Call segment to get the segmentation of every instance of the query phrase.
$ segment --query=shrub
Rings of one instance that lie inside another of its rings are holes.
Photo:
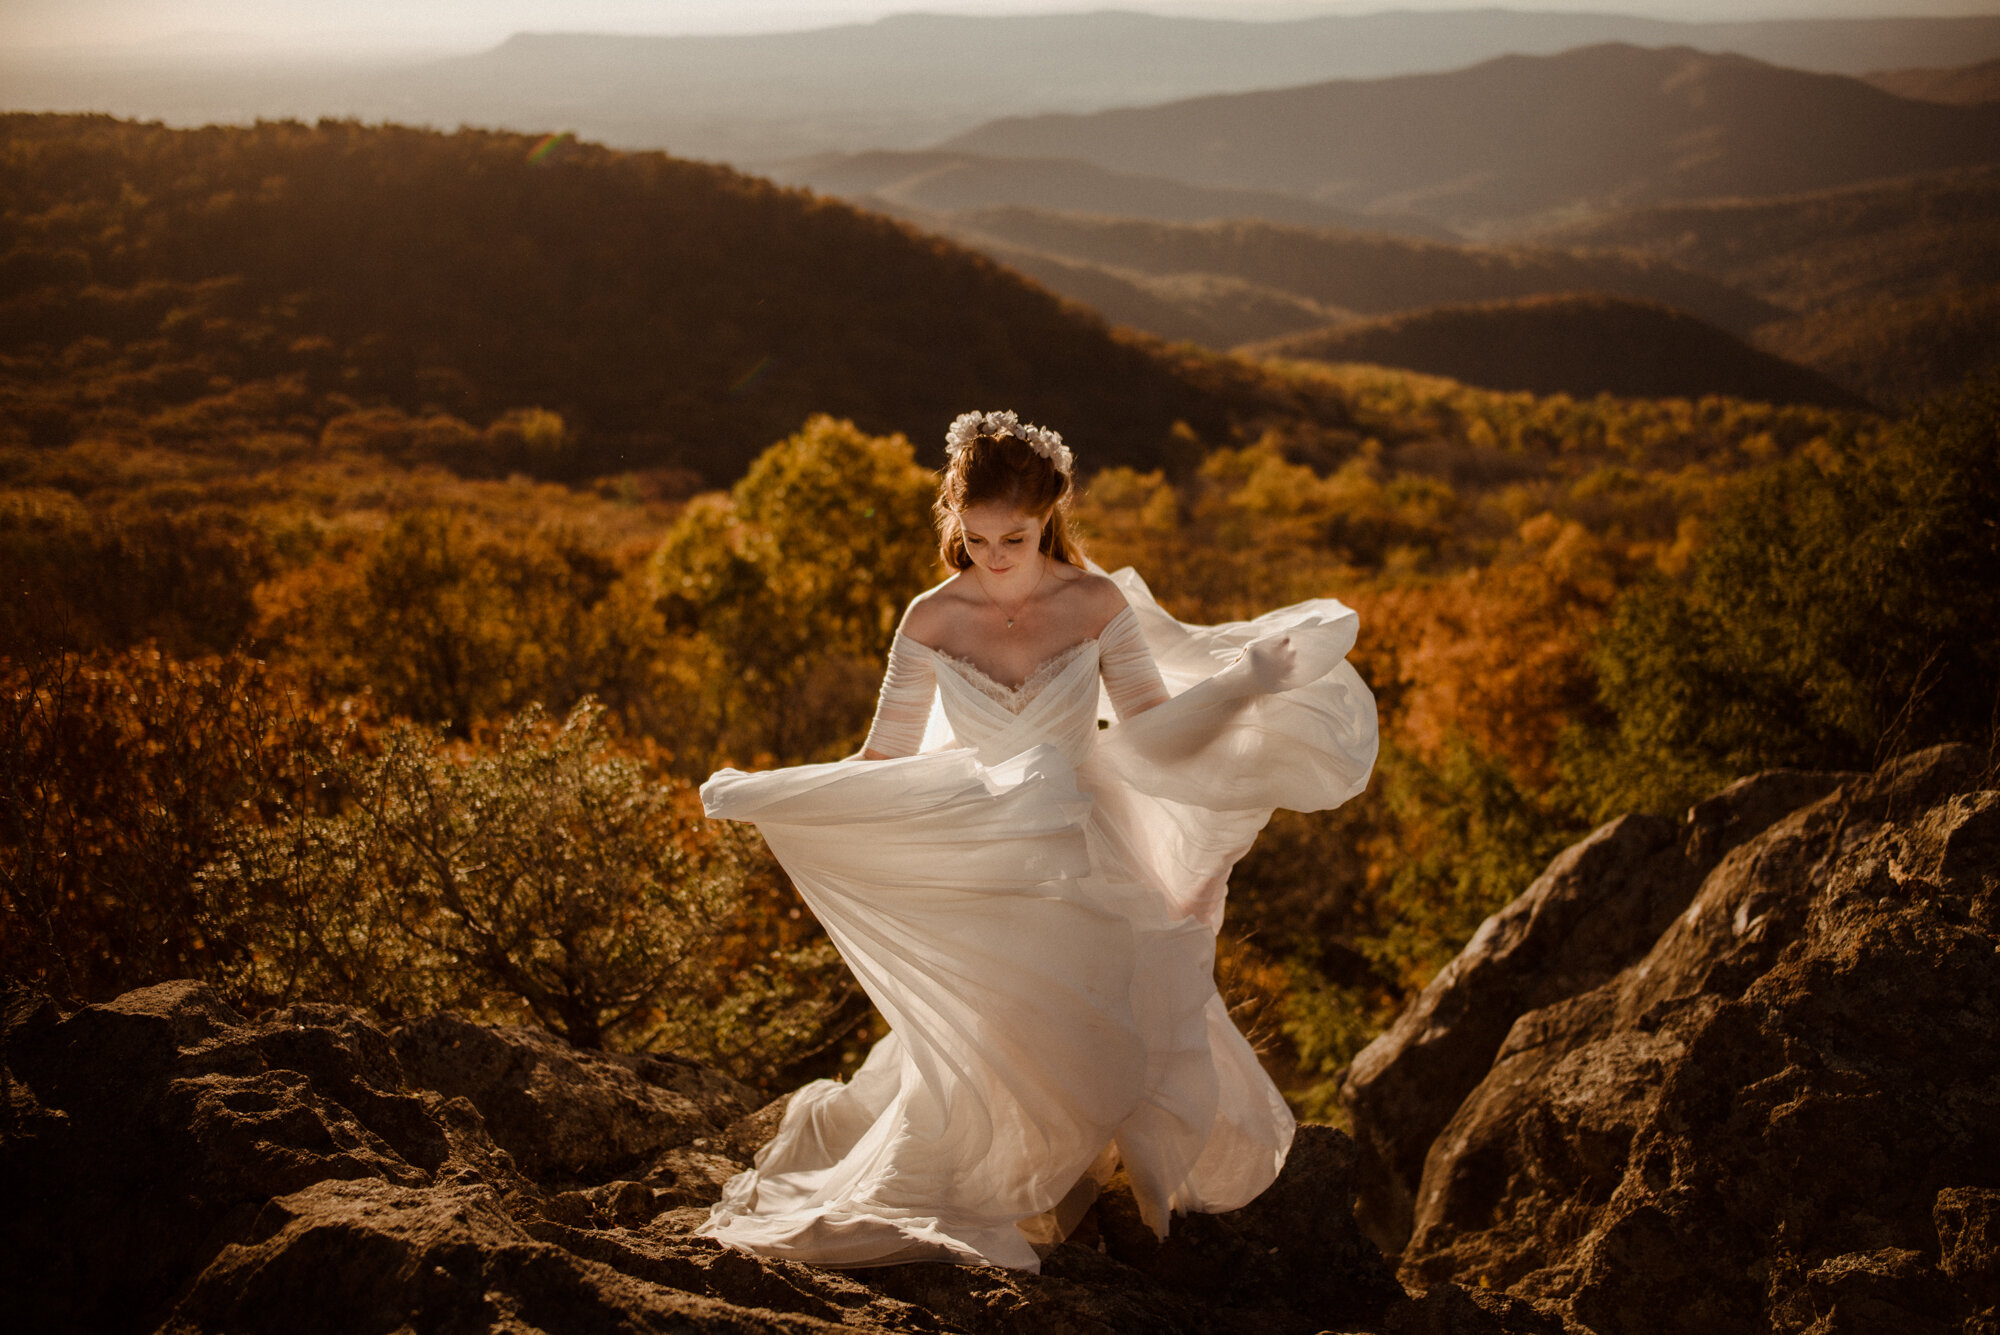
[[[668,1047],[755,1075],[817,1043],[844,998],[829,951],[806,946],[776,950],[740,976],[728,955],[747,909],[743,848],[726,834],[696,837],[686,787],[648,781],[638,760],[608,752],[598,705],[586,701],[557,726],[535,705],[504,723],[490,748],[448,743],[436,731],[404,724],[389,730],[376,751],[341,749],[329,754],[329,775],[347,800],[332,814],[302,813],[237,831],[198,879],[204,914],[248,934],[250,949],[229,961],[224,976],[228,992],[258,1006],[309,998],[346,1001],[392,1019],[448,1007],[493,1020],[533,1020],[581,1046]]]
[[[2000,381],[1988,380],[1926,405],[1868,449],[1850,435],[1748,477],[1721,511],[1685,582],[1660,578],[1621,597],[1597,651],[1600,697],[1616,721],[1602,730],[1573,729],[1566,746],[1565,785],[1575,805],[1600,817],[1630,809],[1669,811],[1741,774],[1776,766],[1866,768],[1901,749],[1991,735],[2000,700]]]

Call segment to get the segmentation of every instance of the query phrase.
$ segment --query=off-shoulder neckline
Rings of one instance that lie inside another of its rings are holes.
[[[936,648],[912,637],[899,629],[895,637],[927,651],[935,657],[946,660],[956,667],[970,669],[988,684],[1012,695],[1017,695],[1031,685],[1052,664],[1076,654],[1087,646],[1099,642],[1122,617],[1136,616],[1128,603],[1109,618],[1095,635],[1087,637],[1044,657],[1019,684],[1010,685],[997,679],[976,663]]]

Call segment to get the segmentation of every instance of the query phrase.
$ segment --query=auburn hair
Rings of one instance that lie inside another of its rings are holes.
[[[1071,565],[1081,565],[1082,549],[1070,526],[1069,512],[1073,489],[1071,478],[1022,439],[1011,434],[994,435],[982,434],[947,460],[933,509],[940,540],[940,556],[946,566],[958,571],[970,568],[973,564],[965,545],[960,514],[966,509],[990,503],[1004,504],[1044,521],[1038,550],[1056,560]]]

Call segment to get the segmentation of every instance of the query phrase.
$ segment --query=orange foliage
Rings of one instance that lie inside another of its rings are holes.
[[[237,926],[206,914],[194,880],[234,824],[316,804],[321,798],[314,759],[328,742],[366,722],[351,704],[323,705],[306,699],[284,676],[240,655],[179,661],[151,648],[85,658],[63,654],[0,661],[0,753],[9,817],[0,848],[6,912],[0,919],[0,960],[7,972],[77,1001],[100,1001],[134,986],[176,977],[215,975],[249,949]]]
[[[1454,734],[1465,737],[1486,754],[1503,758],[1518,784],[1539,790],[1553,784],[1556,740],[1561,730],[1593,707],[1596,683],[1588,655],[1607,609],[1626,579],[1620,556],[1573,521],[1566,523],[1545,512],[1521,525],[1519,549],[1488,568],[1465,571],[1440,584],[1381,596],[1367,623],[1388,625],[1401,650],[1393,656],[1400,705],[1392,726],[1420,752],[1435,758]]]

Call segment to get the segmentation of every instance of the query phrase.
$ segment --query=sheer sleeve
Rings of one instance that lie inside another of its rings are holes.
[[[1106,693],[1119,720],[1130,718],[1167,700],[1169,695],[1136,617],[1129,606],[1113,616],[1099,634],[1099,665]]]
[[[921,748],[936,689],[934,666],[929,649],[899,631],[892,643],[876,709],[864,748],[890,758],[915,755]]]

